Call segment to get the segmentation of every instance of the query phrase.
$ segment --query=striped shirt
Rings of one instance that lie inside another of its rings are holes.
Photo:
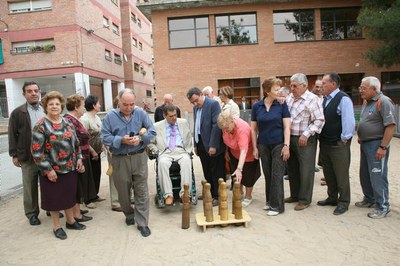
[[[299,136],[302,135],[309,137],[320,133],[322,129],[325,122],[323,111],[322,104],[319,99],[316,95],[306,90],[304,94],[297,98],[297,99],[293,97],[293,94],[288,95],[287,102],[291,116],[291,135]]]

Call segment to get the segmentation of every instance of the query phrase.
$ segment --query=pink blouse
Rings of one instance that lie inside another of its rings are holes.
[[[247,150],[247,154],[246,157],[245,162],[249,162],[254,161],[251,134],[251,129],[248,123],[243,120],[239,118],[234,118],[235,126],[236,126],[233,134],[223,131],[223,141],[230,149],[231,154],[238,160],[240,155],[240,150]]]

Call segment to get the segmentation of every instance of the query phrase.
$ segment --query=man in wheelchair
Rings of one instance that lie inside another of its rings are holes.
[[[163,196],[165,200],[165,205],[168,206],[173,205],[174,201],[172,181],[169,174],[172,162],[176,162],[180,165],[181,185],[181,189],[178,195],[181,197],[183,193],[183,188],[185,183],[189,184],[189,187],[192,187],[192,172],[191,155],[193,147],[192,139],[189,124],[185,119],[177,118],[177,107],[173,105],[165,105],[163,109],[163,115],[165,119],[154,124],[157,134],[148,147],[150,150],[151,154],[158,154],[158,171],[157,175],[158,175]]]

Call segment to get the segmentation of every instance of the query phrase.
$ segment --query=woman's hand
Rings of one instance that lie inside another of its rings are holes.
[[[241,183],[242,177],[242,172],[240,170],[236,169],[234,173],[235,176],[236,174],[236,182],[237,182]]]
[[[48,178],[50,182],[54,182],[54,183],[56,182],[58,177],[57,176],[56,172],[53,170],[51,170],[47,175]]]
[[[254,148],[253,150],[253,154],[254,158],[258,160],[259,158],[258,148]]]
[[[284,161],[287,161],[289,159],[290,155],[289,147],[286,145],[284,145],[281,151],[281,155]]]
[[[77,168],[78,173],[82,173],[85,172],[85,168],[83,164],[81,159],[78,159],[77,161],[77,165],[76,170]]]
[[[91,152],[92,158],[94,160],[98,160],[99,158],[98,154],[96,154],[98,153],[93,150],[93,152]]]

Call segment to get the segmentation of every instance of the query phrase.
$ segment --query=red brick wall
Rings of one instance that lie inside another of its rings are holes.
[[[196,86],[201,89],[207,85],[211,85],[216,92],[219,79],[227,79],[260,77],[261,81],[270,76],[290,76],[295,73],[300,72],[310,75],[314,75],[334,71],[340,73],[363,73],[380,77],[381,72],[386,70],[376,68],[363,58],[362,54],[376,43],[365,39],[359,40],[320,41],[319,16],[319,7],[361,6],[361,1],[349,0],[342,1],[302,1],[294,3],[280,3],[241,5],[208,8],[186,9],[179,9],[164,11],[153,11],[152,15],[154,46],[154,54],[156,74],[157,100],[161,105],[163,93],[171,93],[175,95],[175,103],[180,106],[183,111],[191,111],[192,107],[186,98],[186,92],[191,87]],[[272,17],[274,10],[304,9],[305,8],[316,8],[316,41],[308,42],[274,43],[274,33]],[[227,46],[215,46],[214,14],[229,13],[238,13],[241,12],[257,12],[258,44]],[[168,27],[167,22],[169,17],[204,15],[209,14],[211,47],[201,48],[169,49],[168,38]]]

